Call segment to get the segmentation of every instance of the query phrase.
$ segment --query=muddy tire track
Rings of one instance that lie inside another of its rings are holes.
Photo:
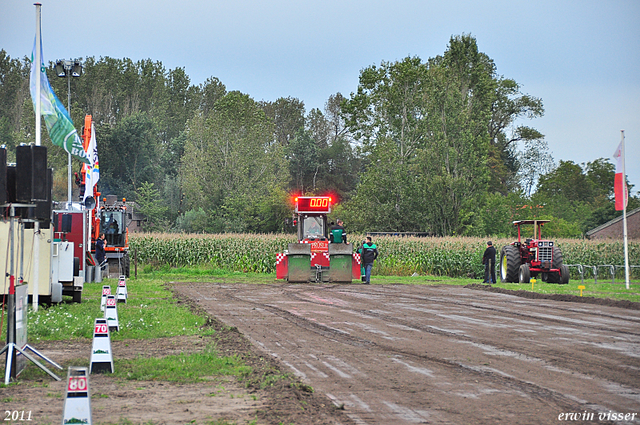
[[[523,423],[555,423],[560,413],[581,412],[630,411],[640,400],[640,383],[634,370],[640,370],[640,362],[630,346],[637,345],[640,339],[632,329],[619,331],[597,324],[598,320],[613,320],[627,315],[627,311],[610,307],[600,309],[559,306],[553,303],[528,300],[510,305],[503,294],[482,293],[481,300],[470,289],[403,286],[327,285],[274,285],[195,284],[178,289],[223,322],[236,327],[259,347],[280,360],[305,382],[345,408],[346,413],[357,423]],[[624,341],[618,346],[603,344],[585,351],[581,335],[596,334],[610,341]],[[640,312],[631,312],[625,325],[628,329],[640,320]],[[563,314],[579,317],[576,323],[568,324]],[[524,322],[540,323],[535,330],[525,327]]]

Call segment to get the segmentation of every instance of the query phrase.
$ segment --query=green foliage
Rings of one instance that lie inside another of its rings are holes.
[[[356,193],[344,208],[357,229],[382,231],[413,230],[427,231],[436,235],[479,234],[483,232],[481,209],[489,183],[488,155],[491,144],[507,127],[495,127],[491,120],[498,116],[507,124],[530,109],[541,108],[532,98],[513,100],[519,90],[514,82],[508,91],[504,79],[499,85],[493,61],[478,50],[475,38],[464,35],[451,38],[446,54],[423,63],[419,58],[409,57],[397,62],[368,67],[361,72],[358,91],[342,104],[348,126],[357,139],[363,143],[367,164]],[[495,101],[502,95],[502,105]]]
[[[247,94],[228,91],[222,82],[214,77],[194,86],[183,68],[166,69],[160,61],[87,57],[82,77],[71,79],[70,115],[78,129],[89,112],[96,126],[101,166],[100,192],[140,200],[148,216],[146,231],[169,229],[185,232],[282,232],[291,213],[287,192],[334,195],[342,204],[336,210],[357,231],[425,231],[435,235],[511,235],[510,220],[543,216],[551,218],[550,235],[579,236],[618,215],[612,207],[614,164],[602,158],[580,165],[564,160],[556,168],[543,134],[522,122],[545,115],[542,100],[523,92],[516,80],[500,76],[491,57],[481,52],[473,35],[452,35],[443,54],[424,60],[414,56],[363,68],[357,88],[347,100],[340,93],[330,96],[323,110],[315,109],[306,114],[303,100],[283,96],[273,102],[255,101]],[[14,145],[31,142],[35,120],[29,92],[29,60],[10,58],[4,50],[0,52],[0,141],[7,144],[10,162],[14,156]],[[49,147],[49,166],[54,168],[54,200],[66,200],[67,153],[52,145],[45,130],[42,145]],[[61,99],[66,98],[68,80],[56,76],[51,62],[47,70],[52,87]],[[630,198],[629,209],[640,206],[640,197]]]
[[[295,235],[250,234],[186,235],[153,234],[142,236],[132,236],[130,242],[131,249],[136,250],[140,262],[159,268],[165,265],[172,267],[182,267],[205,266],[209,268],[240,272],[275,273],[275,254],[286,250],[288,244],[295,241]],[[405,276],[413,274],[458,277],[480,277],[483,272],[482,258],[487,238],[457,237],[431,237],[427,238],[403,237],[378,237],[375,241],[380,253],[375,265],[375,274]],[[562,249],[565,263],[591,265],[611,264],[618,265],[625,264],[620,241],[603,242],[574,239],[556,239]],[[630,263],[640,265],[640,243],[629,242]],[[498,251],[505,245],[518,239],[515,237],[492,239]],[[522,233],[523,238],[532,236],[533,230],[523,226]],[[351,241],[363,240],[363,235],[350,233]],[[544,226],[543,237],[556,240]],[[572,268],[572,273],[576,276],[577,270]]]
[[[185,233],[203,233],[207,230],[208,222],[208,216],[201,206],[200,208],[190,210],[179,216],[176,220],[175,231]]]
[[[207,116],[197,115],[189,122],[181,173],[186,204],[189,209],[203,208],[209,218],[206,227],[206,231],[221,232],[233,232],[256,231],[255,221],[278,228],[285,217],[265,217],[264,204],[278,198],[286,183],[287,176],[282,148],[273,142],[273,127],[258,104],[247,95],[237,92],[231,92],[218,99]]]
[[[615,169],[613,164],[608,159],[600,158],[588,163],[580,165],[570,161],[561,161],[557,168],[541,176],[539,180],[536,192],[531,198],[534,204],[543,206],[544,216],[553,220],[547,227],[552,235],[563,237],[578,237],[590,230],[620,215],[614,208],[613,188]],[[640,203],[637,197],[632,196],[629,200],[629,207],[633,208]]]
[[[154,183],[147,182],[143,182],[136,192],[136,202],[140,213],[146,218],[146,222],[143,228],[146,232],[159,231],[167,230],[168,224],[165,217],[168,210],[168,206],[164,205],[163,200],[160,196],[159,191],[154,187]]]
[[[190,266],[207,264],[212,267],[235,271],[267,273],[272,273],[275,269],[275,254],[286,250],[289,243],[295,241],[295,235],[235,234],[188,235],[153,234],[146,236],[131,236],[130,241],[130,248],[136,251],[140,262],[158,267],[166,264],[172,267]]]
[[[145,113],[138,113],[122,118],[110,132],[108,137],[102,138],[99,146],[100,162],[100,185],[105,188],[105,193],[118,194],[119,197],[133,198],[138,187],[147,182],[153,182],[160,177],[159,160],[160,154],[158,145],[154,137],[154,125],[151,117]],[[110,159],[104,162],[104,156]]]

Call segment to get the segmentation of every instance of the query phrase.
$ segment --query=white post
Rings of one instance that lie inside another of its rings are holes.
[[[41,146],[41,68],[42,64],[41,51],[41,3],[35,3],[36,9],[36,46],[35,51],[36,76],[36,112],[35,116],[36,138],[36,146]],[[40,240],[39,235],[40,233],[39,224],[37,221],[34,226],[33,255],[34,255],[32,277],[32,286],[33,290],[32,297],[32,307],[34,312],[38,312],[39,290],[39,277],[40,267],[39,262]]]
[[[623,195],[623,241],[624,245],[625,267],[625,277],[626,289],[630,289],[629,265],[628,248],[628,243],[627,220],[626,214],[628,197],[628,189],[626,183],[625,161],[625,157],[624,130],[621,130],[621,143],[622,147],[621,152],[622,161]]]
[[[68,210],[71,210],[72,202],[72,157],[70,152],[68,152]],[[70,118],[71,116],[71,97],[70,90],[71,72],[71,68],[67,68],[67,63],[65,60],[65,67],[67,75],[68,89],[68,101],[67,108]]]

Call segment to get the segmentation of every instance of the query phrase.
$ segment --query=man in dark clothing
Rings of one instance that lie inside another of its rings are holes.
[[[103,267],[106,262],[105,253],[106,237],[104,233],[102,233],[96,241],[95,248],[96,246],[95,252],[96,250],[96,259],[100,267]]]
[[[365,284],[370,284],[371,272],[373,264],[379,253],[378,252],[377,247],[372,241],[371,237],[367,236],[365,242],[362,247],[362,252],[361,256],[365,271]]]
[[[483,255],[482,261],[485,266],[485,272],[484,279],[483,283],[496,283],[495,268],[496,249],[493,246],[491,241],[487,241],[487,247]]]
[[[337,243],[347,243],[347,234],[345,229],[343,226],[343,220],[338,219],[336,225],[332,225],[330,229],[330,233],[329,238],[330,242]]]

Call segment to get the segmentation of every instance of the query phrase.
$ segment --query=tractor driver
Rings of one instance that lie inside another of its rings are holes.
[[[107,234],[117,234],[118,232],[118,223],[116,219],[114,218],[113,213],[111,213],[108,221],[107,222]]]
[[[322,237],[323,232],[322,228],[321,219],[317,217],[306,217],[304,221],[304,230],[305,228],[304,234],[305,238],[318,238]]]
[[[343,226],[343,222],[341,219],[337,219],[337,224],[332,226],[330,229],[330,233],[329,238],[330,242],[335,243],[347,243],[347,234],[345,229]]]

